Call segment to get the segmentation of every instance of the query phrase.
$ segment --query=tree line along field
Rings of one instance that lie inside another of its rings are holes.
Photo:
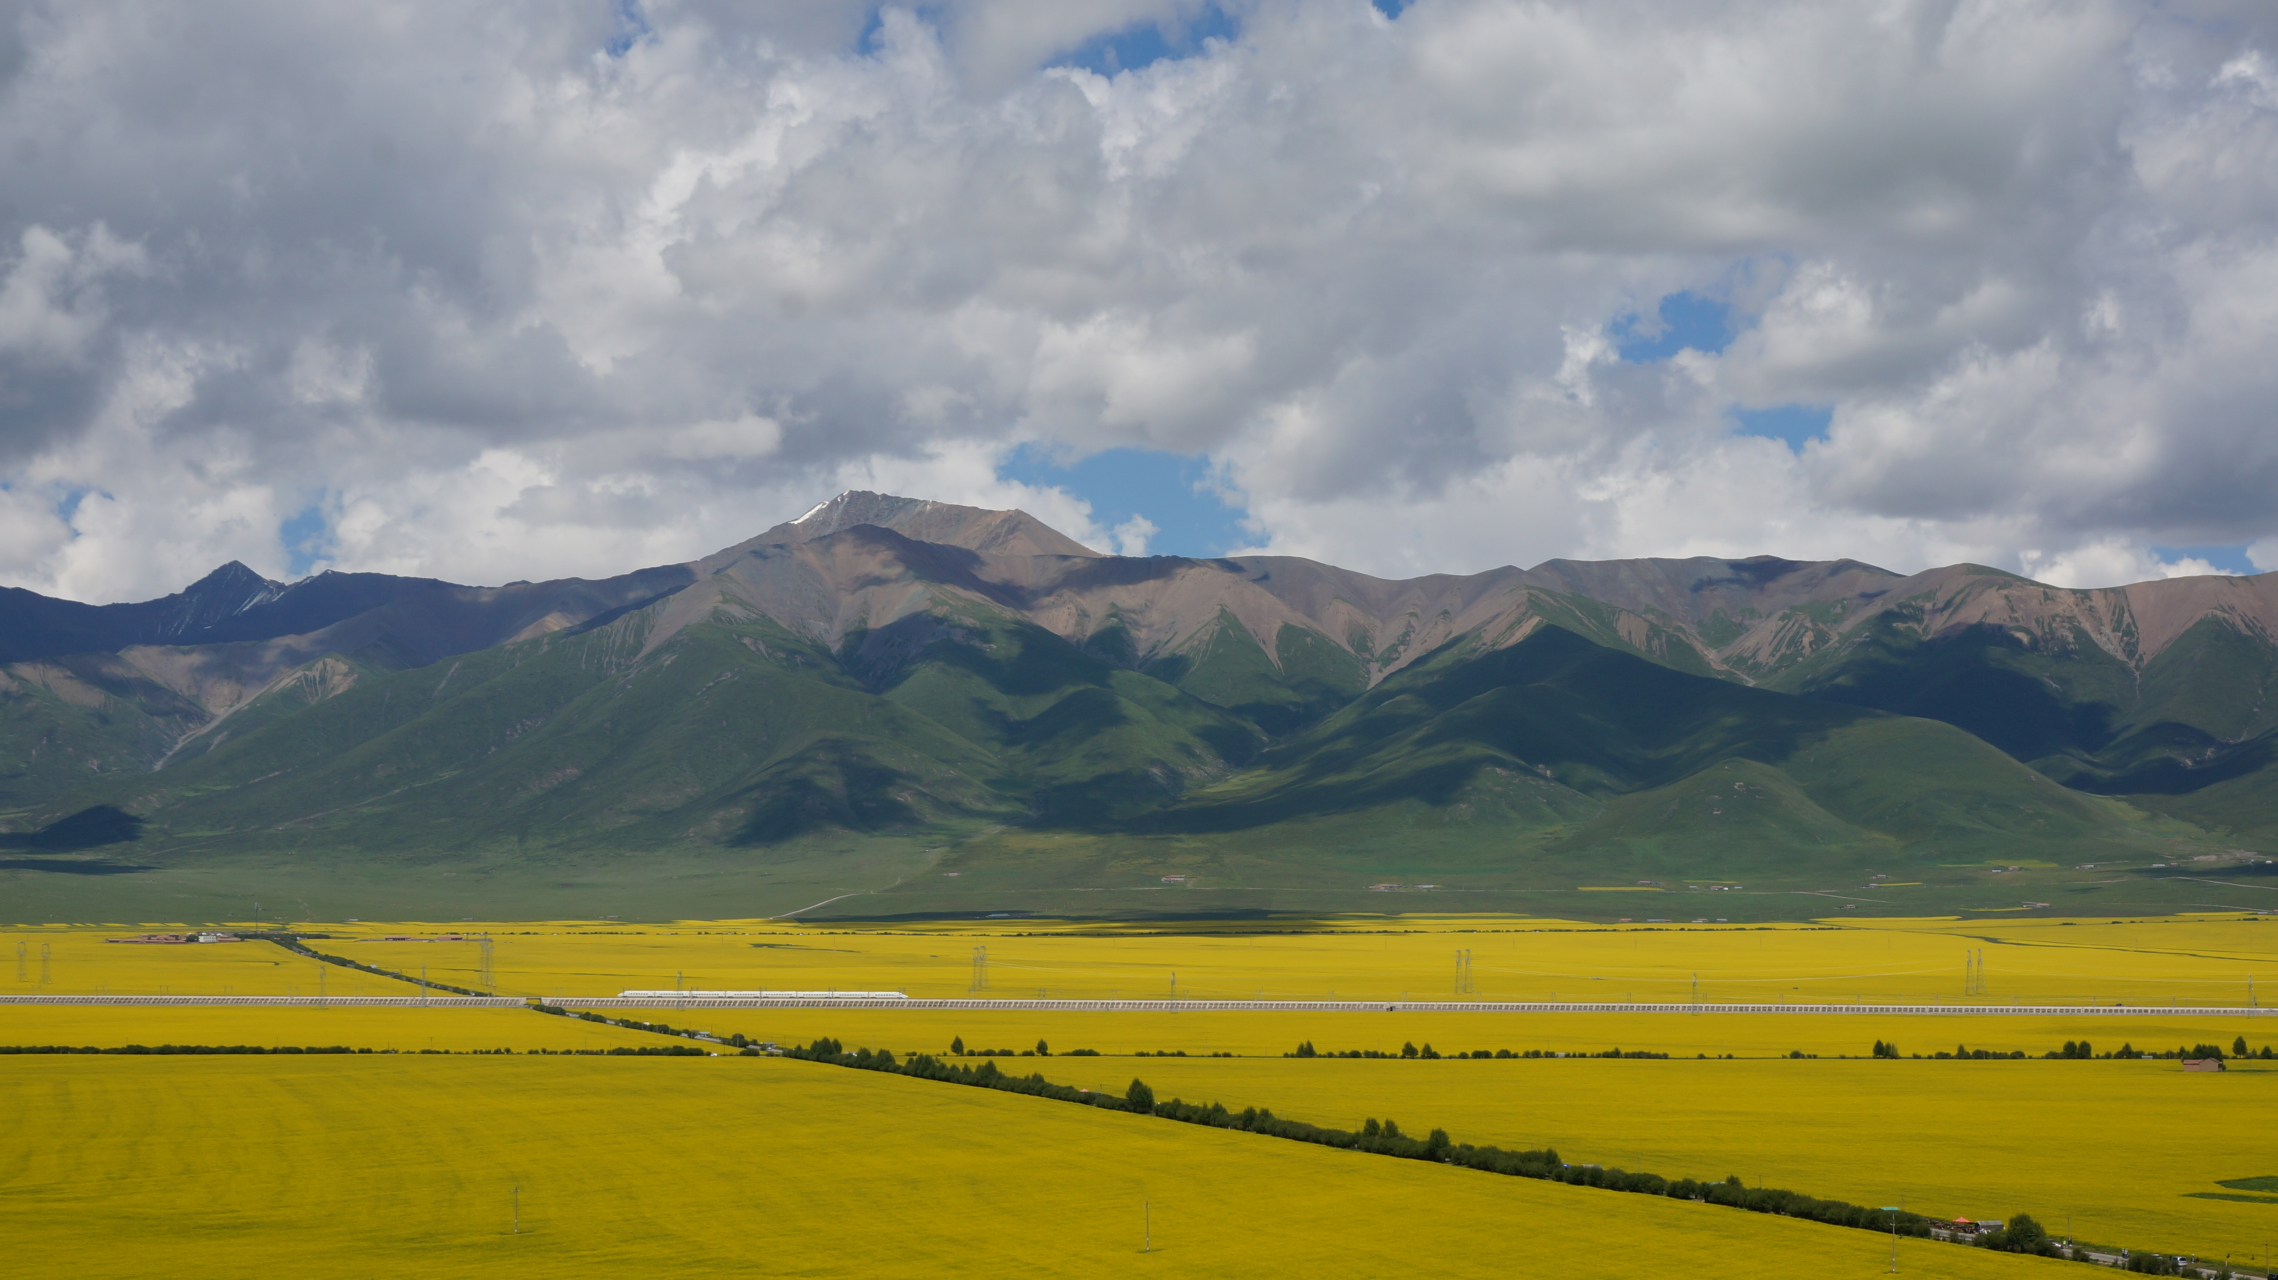
[[[1686,1058],[1784,1058],[1794,1051],[1822,1058],[1866,1057],[1877,1039],[1897,1043],[1903,1053],[1951,1052],[1958,1046],[2038,1057],[2068,1041],[2088,1040],[2100,1054],[2131,1043],[2139,1051],[2214,1043],[2227,1049],[2243,1033],[2257,1049],[2266,1039],[2278,1048],[2278,1019],[2179,1014],[2124,1019],[2009,1015],[1914,1015],[1448,1012],[1058,1011],[814,1009],[608,1009],[605,1016],[660,1020],[790,1045],[829,1035],[847,1045],[940,1054],[959,1038],[971,1049],[1030,1050],[1042,1038],[1057,1052],[1088,1048],[1109,1056],[1164,1053],[1280,1057],[1307,1041],[1322,1051],[1362,1050],[1398,1055],[1404,1044],[1430,1045],[1442,1055],[1475,1050],[1580,1054],[1618,1048]]]
[[[2173,1061],[1580,1061],[1564,1062],[1198,1059],[1189,1057],[1129,1064],[1066,1058],[1043,1068],[1052,1078],[1083,1087],[1123,1086],[1134,1071],[1161,1097],[1271,1108],[1278,1114],[1354,1128],[1367,1116],[1392,1119],[1414,1134],[1437,1127],[1473,1144],[1556,1148],[1566,1160],[1710,1180],[1736,1174],[1749,1185],[1772,1185],[1867,1205],[1898,1204],[1939,1217],[2002,1218],[2026,1211],[2056,1234],[2070,1227],[2083,1240],[2262,1261],[2262,1249],[2278,1235],[2278,1196],[2236,1192],[2221,1183],[2278,1173],[2265,1123],[2278,1103],[2278,1071],[2186,1074]]]
[[[13,1139],[0,1148],[0,1220],[15,1268],[93,1276],[145,1276],[195,1263],[206,1271],[364,1275],[382,1258],[389,1272],[427,1276],[722,1273],[821,1276],[969,1273],[1204,1276],[1254,1275],[1262,1265],[1320,1275],[1386,1274],[1427,1264],[1433,1275],[1499,1277],[1540,1268],[1742,1277],[1859,1275],[1883,1269],[1891,1243],[1882,1235],[1672,1200],[1566,1187],[815,1064],[764,1058],[345,1057],[219,1059],[19,1058],[0,1066],[0,1109]],[[1902,1239],[1899,1263],[1908,1274],[1959,1278],[2033,1275],[2052,1263]]]

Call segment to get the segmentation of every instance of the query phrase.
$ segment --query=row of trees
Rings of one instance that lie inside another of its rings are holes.
[[[1814,1197],[1778,1188],[1746,1186],[1737,1175],[1711,1182],[1565,1162],[1554,1149],[1515,1151],[1456,1142],[1441,1128],[1415,1138],[1390,1119],[1366,1118],[1358,1130],[1340,1130],[1275,1116],[1270,1109],[1250,1107],[1235,1112],[1216,1102],[1207,1105],[1159,1099],[1145,1082],[1135,1077],[1120,1096],[1051,1083],[1039,1071],[1016,1077],[986,1059],[977,1064],[952,1063],[922,1053],[900,1061],[891,1051],[862,1048],[849,1052],[839,1040],[826,1038],[782,1052],[799,1059],[1049,1098],[1096,1107],[1394,1157],[1445,1163],[1500,1175],[1528,1177],[1637,1194],[1659,1195],[1855,1228],[1924,1238],[1939,1224],[1923,1216]],[[2001,1229],[1979,1236],[1974,1243],[1984,1248],[2089,1261],[2085,1248],[2059,1246],[2029,1214],[2016,1214]],[[2179,1274],[2171,1254],[2124,1251],[2127,1270],[2158,1275]],[[1896,1047],[1879,1044],[1883,1056],[1896,1056]]]
[[[1446,1163],[1503,1175],[1529,1177],[1619,1191],[1676,1197],[1847,1226],[1926,1237],[1931,1223],[1920,1215],[1890,1212],[1773,1188],[1747,1188],[1737,1176],[1713,1183],[1564,1162],[1554,1149],[1519,1151],[1454,1142],[1444,1129],[1434,1129],[1420,1139],[1403,1132],[1394,1120],[1368,1118],[1358,1130],[1336,1129],[1275,1116],[1269,1109],[1251,1107],[1235,1112],[1218,1103],[1206,1105],[1158,1099],[1150,1087],[1135,1077],[1121,1096],[1050,1083],[1040,1072],[1019,1077],[1000,1070],[990,1058],[976,1064],[956,1063],[921,1054],[902,1060],[888,1050],[857,1049],[849,1053],[838,1040],[826,1038],[783,1051],[787,1057],[1050,1098],[1096,1107],[1394,1157]]]
[[[248,940],[265,940],[310,959],[424,987],[428,989],[469,996],[486,996],[492,993],[424,979],[361,962],[345,957],[317,951],[301,942],[295,934],[277,932],[253,932],[239,935]]]
[[[960,1035],[953,1038],[949,1051],[953,1056],[1003,1057],[1026,1056],[1048,1057],[1053,1055],[1046,1040],[1040,1037],[1033,1050],[991,1049],[968,1049]],[[1067,1051],[1067,1056],[1100,1056],[1097,1050],[1078,1049]]]
[[[2120,1049],[2101,1054],[2095,1053],[2091,1042],[2067,1040],[2060,1048],[2042,1054],[2044,1059],[2169,1059],[2278,1058],[2270,1045],[2263,1046],[2258,1053],[2251,1052],[2242,1034],[2237,1037],[2228,1053],[2218,1045],[2202,1043],[2186,1048],[2179,1046],[2172,1051],[2138,1050],[2126,1042]],[[1937,1060],[1973,1060],[2026,1059],[2029,1055],[2023,1050],[2005,1051],[1969,1048],[1959,1044],[1954,1051],[1940,1051],[1931,1056]],[[1896,1059],[1902,1057],[1895,1043],[1875,1040],[1871,1057]]]
[[[1460,1059],[1623,1058],[1638,1059],[1666,1059],[1671,1056],[1666,1053],[1615,1048],[1602,1051],[1554,1051],[1537,1049],[1515,1052],[1510,1049],[1461,1051],[1443,1055],[1428,1042],[1421,1046],[1408,1042],[1397,1052],[1374,1050],[1319,1051],[1309,1039],[1284,1056],[1299,1058],[1396,1059],[1421,1060]]]

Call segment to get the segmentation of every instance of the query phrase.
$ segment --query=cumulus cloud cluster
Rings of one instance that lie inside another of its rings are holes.
[[[233,556],[275,576],[305,564],[488,581],[616,570],[701,555],[853,485],[1028,510],[1107,550],[1147,545],[1146,513],[1117,524],[1069,491],[999,478],[1012,449],[1151,448],[1205,457],[1259,546],[1395,576],[1581,555],[1843,554],[1906,569],[1970,558],[2081,585],[2209,568],[2164,548],[2231,545],[2278,567],[2278,13],[2264,0],[1420,0],[1393,15],[1359,0],[958,0],[910,9],[840,0],[341,5],[0,0],[0,581],[98,601],[164,593]],[[1620,351],[1680,291],[1726,307],[1730,339],[1643,361]],[[1154,26],[1179,55],[1108,75],[1070,62],[1087,43]],[[1824,408],[1827,430],[1794,446],[1737,429],[1740,413],[1792,405]]]

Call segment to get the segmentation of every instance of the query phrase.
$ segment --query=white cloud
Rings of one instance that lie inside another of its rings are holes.
[[[1581,556],[1755,552],[1868,558],[1902,570],[1963,558],[2081,580],[2193,567],[2148,549],[2278,540],[2278,36],[2262,0],[1900,0],[1852,7],[1791,0],[1433,0],[1387,22],[1364,0],[1248,0],[1237,40],[1112,78],[1044,65],[1099,35],[1195,18],[1196,0],[978,0],[881,10],[849,0],[780,7],[652,0],[632,28],[605,2],[503,10],[423,1],[322,12],[215,0],[191,18],[112,0],[0,10],[23,52],[0,76],[0,580],[100,600],[160,594],[232,556],[282,575],[281,522],[312,504],[327,518],[324,564],[484,581],[615,570],[703,554],[851,485],[1028,509],[1100,549],[1151,545],[1161,530],[1098,526],[1081,497],[997,480],[995,465],[1023,440],[1069,452],[1128,445],[1210,455],[1247,500],[1259,544],[1399,574]],[[1729,349],[1647,368],[1619,362],[1609,324],[1683,287],[1729,296],[1742,330]],[[1830,406],[1828,437],[1801,450],[1732,434],[1735,407]]]
[[[1135,515],[1113,528],[1113,552],[1118,555],[1138,557],[1147,555],[1149,540],[1161,531],[1153,522],[1142,515]]]

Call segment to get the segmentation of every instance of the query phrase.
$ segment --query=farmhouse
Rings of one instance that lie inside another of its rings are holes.
[[[2005,1220],[1971,1220],[1964,1218],[1955,1218],[1950,1225],[1951,1232],[1958,1237],[1969,1237],[2001,1230],[2005,1225]]]
[[[2201,1058],[2199,1059],[2182,1059],[2181,1064],[2184,1071],[2203,1072],[2222,1072],[2228,1070],[2222,1058]]]

